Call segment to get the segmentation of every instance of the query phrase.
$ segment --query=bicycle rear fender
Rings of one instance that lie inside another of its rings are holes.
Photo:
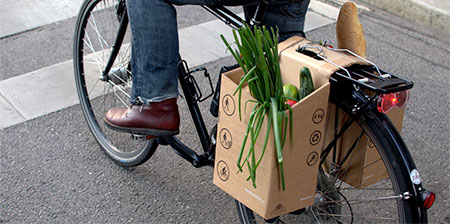
[[[396,147],[391,149],[394,154],[397,161],[393,162],[393,164],[404,164],[404,166],[392,167],[397,170],[403,168],[400,172],[407,173],[411,180],[406,185],[408,189],[401,189],[399,193],[403,195],[401,200],[407,200],[407,202],[416,205],[419,217],[414,217],[414,220],[420,220],[421,223],[426,223],[427,221],[426,209],[421,208],[423,203],[420,200],[420,193],[426,190],[422,187],[422,183],[417,168],[407,147],[400,134],[387,115],[378,111],[375,102],[372,98],[368,98],[366,95],[359,91],[352,91],[352,99],[354,99],[352,107],[355,105],[367,105],[367,107],[360,108],[361,112],[365,113],[369,119],[378,119],[382,124],[385,131],[391,138]]]

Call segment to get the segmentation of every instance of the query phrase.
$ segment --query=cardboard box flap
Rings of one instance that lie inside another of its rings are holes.
[[[285,81],[285,83],[299,84],[298,78],[298,74],[301,68],[305,66],[309,68],[312,74],[314,85],[316,89],[328,82],[332,74],[337,71],[342,67],[344,68],[356,64],[368,65],[367,63],[356,57],[346,53],[334,51],[327,48],[319,44],[298,36],[294,36],[279,44],[280,64],[282,70],[294,73],[286,77],[293,77],[292,80]],[[300,46],[308,46],[306,49],[310,54],[301,53],[297,51]],[[331,62],[313,56],[318,53]]]

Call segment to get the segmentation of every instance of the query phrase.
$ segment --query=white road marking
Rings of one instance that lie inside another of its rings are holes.
[[[37,0],[1,0],[0,27],[0,38],[18,33],[29,30],[66,19],[76,16],[83,0]]]

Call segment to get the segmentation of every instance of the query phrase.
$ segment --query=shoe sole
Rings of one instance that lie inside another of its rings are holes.
[[[121,132],[125,132],[133,134],[144,135],[151,135],[159,137],[162,136],[168,136],[175,135],[179,134],[179,129],[175,130],[163,130],[144,128],[133,128],[118,126],[108,122],[108,121],[104,119],[106,126],[111,129]]]

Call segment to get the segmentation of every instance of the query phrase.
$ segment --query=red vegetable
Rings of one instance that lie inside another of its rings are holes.
[[[287,104],[291,106],[292,108],[293,105],[297,103],[297,101],[293,100],[287,100],[286,103]]]

